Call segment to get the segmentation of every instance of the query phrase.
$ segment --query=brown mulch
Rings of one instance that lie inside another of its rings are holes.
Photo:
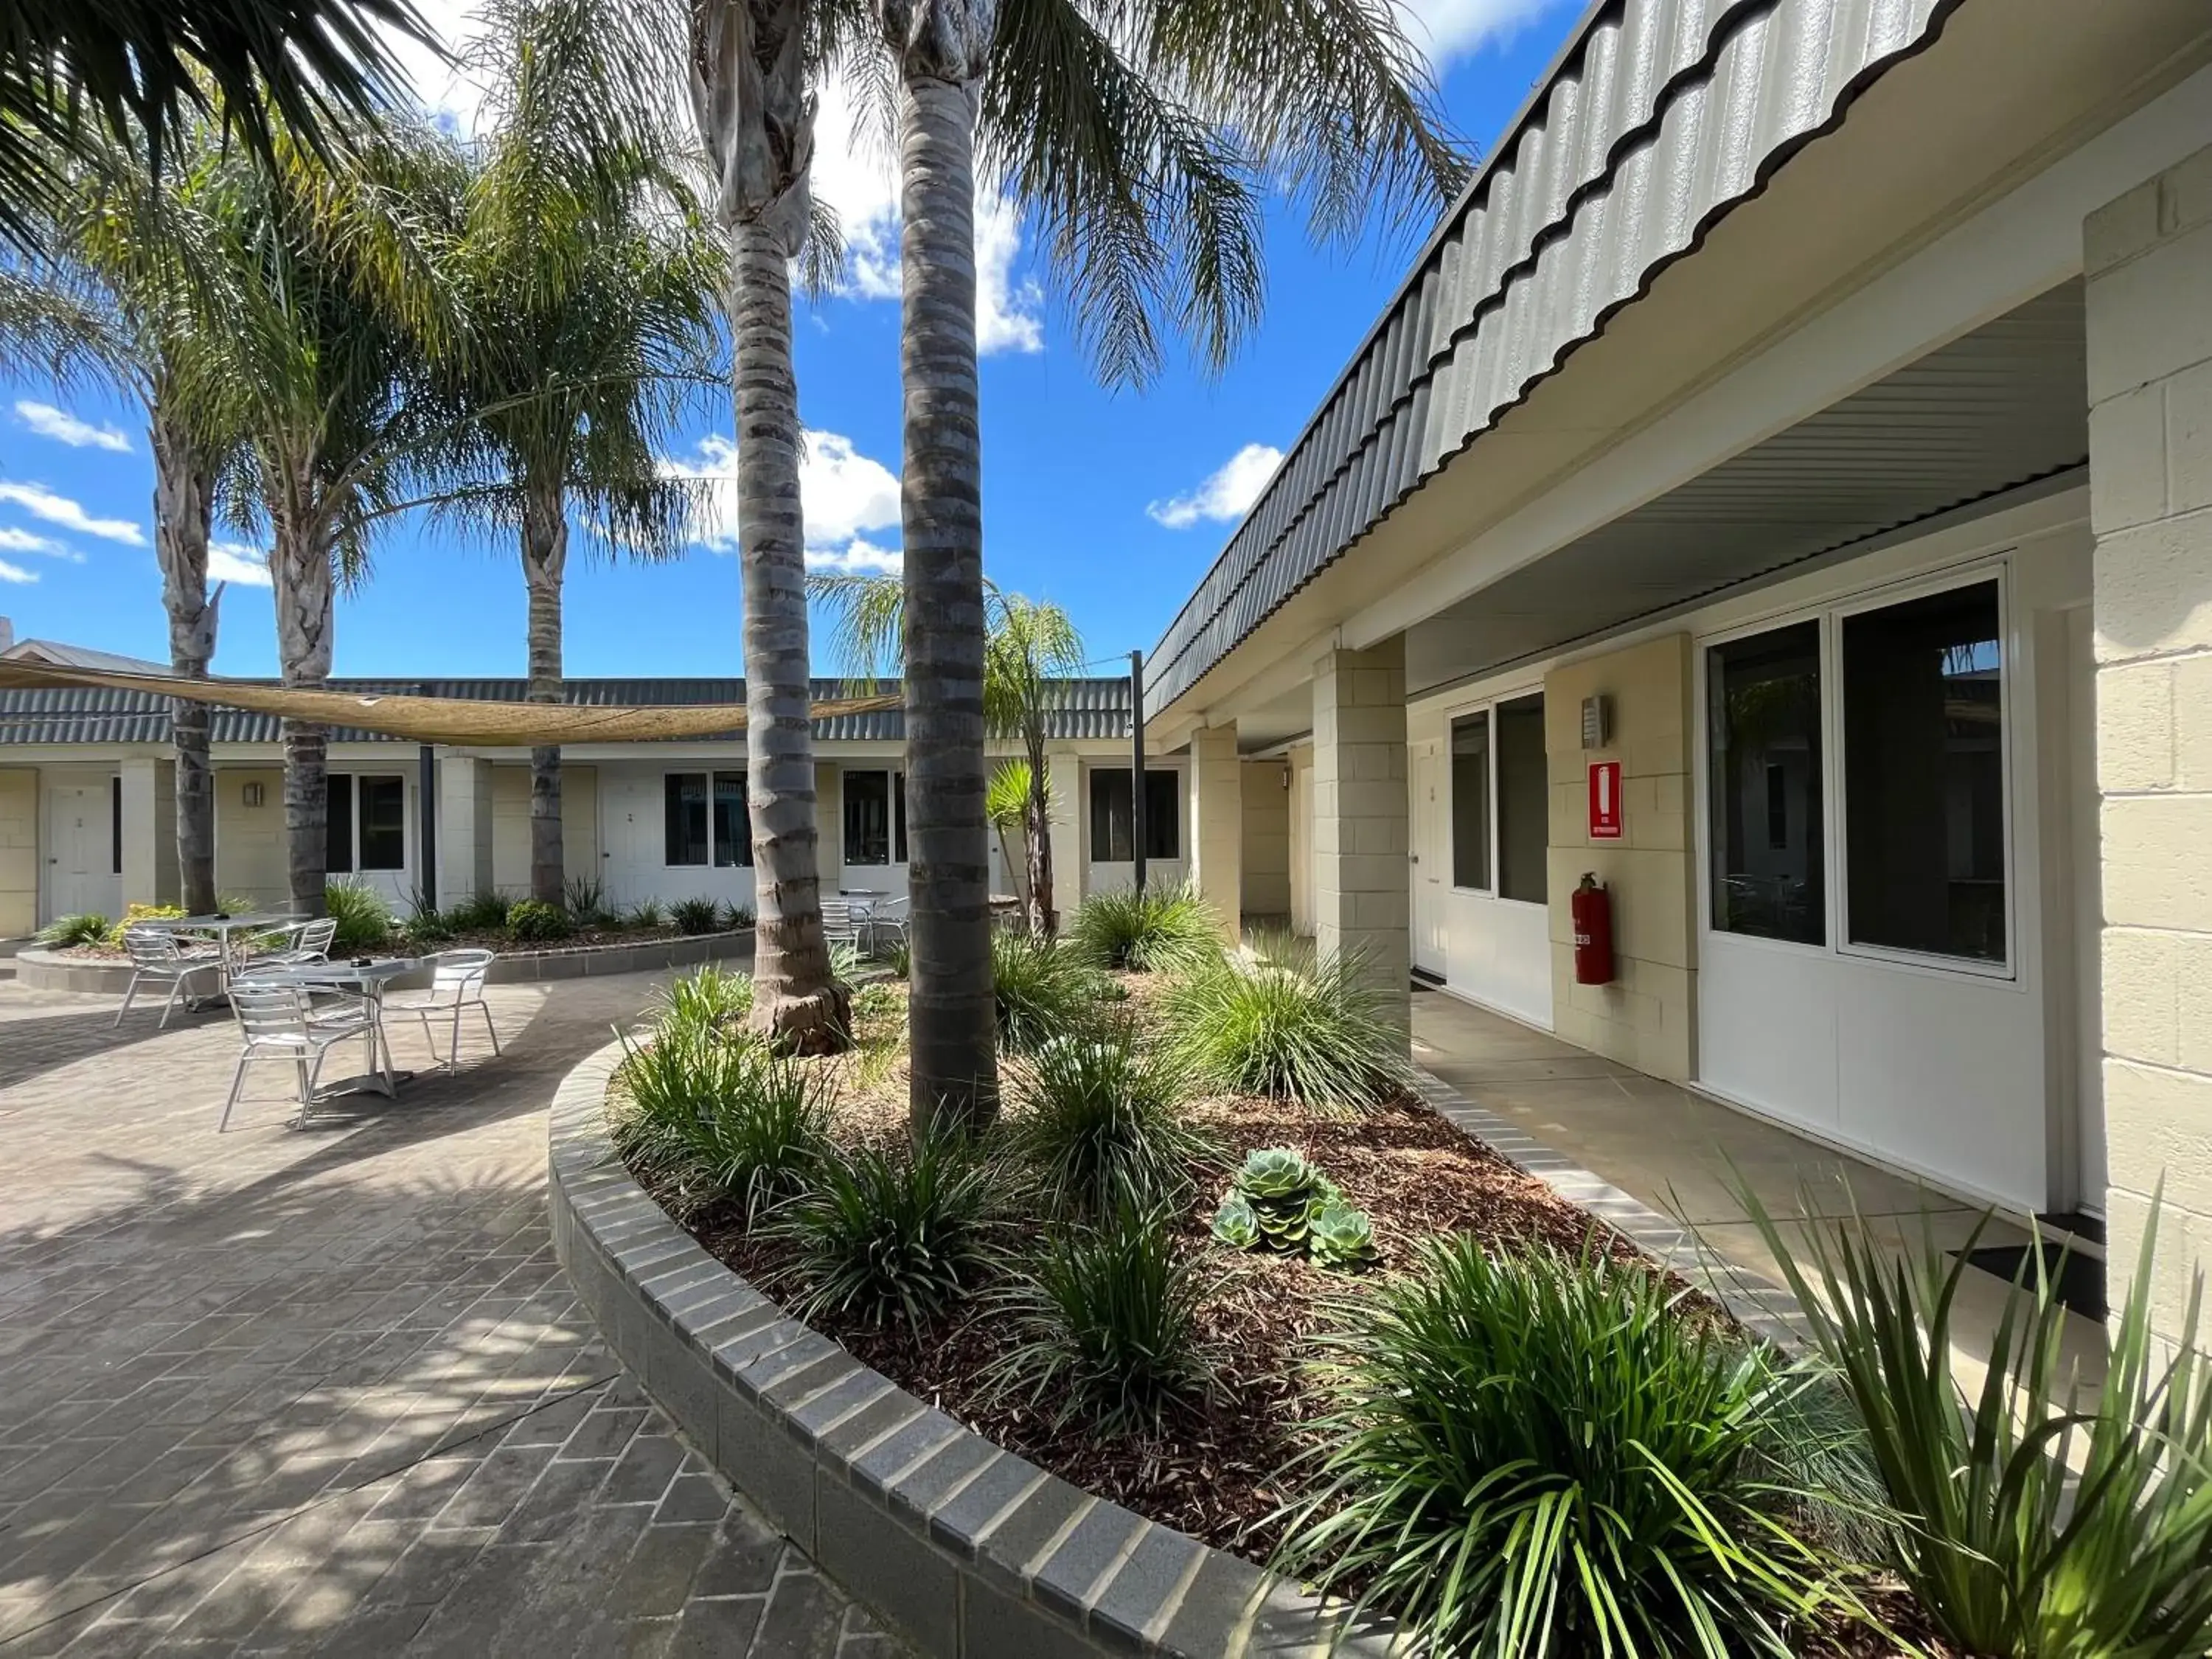
[[[1314,1444],[1309,1425],[1323,1402],[1300,1364],[1334,1302],[1358,1297],[1370,1275],[1325,1272],[1302,1257],[1230,1251],[1212,1242],[1208,1224],[1233,1169],[1257,1147],[1296,1146],[1370,1216],[1381,1260],[1370,1273],[1407,1267],[1422,1239],[1466,1231],[1501,1248],[1537,1243],[1571,1253],[1593,1249],[1623,1261],[1651,1266],[1632,1243],[1407,1096],[1350,1117],[1326,1115],[1281,1101],[1242,1097],[1202,1097],[1187,1108],[1221,1148],[1179,1226],[1191,1249],[1207,1251],[1221,1270],[1200,1316],[1218,1377],[1214,1394],[1144,1438],[1102,1437],[1017,1397],[994,1394],[986,1379],[1018,1337],[987,1293],[945,1327],[918,1334],[819,1316],[811,1322],[897,1384],[996,1443],[1067,1480],[1216,1547],[1263,1562],[1280,1537],[1277,1510],[1295,1494],[1298,1461]],[[856,1009],[857,1048],[812,1062],[835,1080],[833,1134],[843,1145],[897,1145],[908,1135],[903,984],[877,987]],[[695,1217],[690,1230],[713,1255],[772,1294],[793,1290],[784,1253],[746,1231],[740,1216],[726,1208]],[[1839,1620],[1803,1648],[1809,1659],[1881,1659],[1904,1650],[1876,1632]],[[1934,1659],[1956,1658],[1929,1638],[1917,1608],[1900,1589],[1863,1588],[1879,1615]],[[1728,1322],[1728,1315],[1702,1291],[1674,1279],[1689,1316]],[[1158,990],[1141,975],[1126,975],[1130,1010],[1142,1018]],[[1020,1112],[1018,1077],[1010,1079],[1005,1111]]]

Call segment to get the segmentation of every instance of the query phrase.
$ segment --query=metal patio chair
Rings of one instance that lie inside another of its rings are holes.
[[[833,946],[842,943],[858,951],[861,946],[860,927],[850,902],[843,898],[831,899],[824,898],[818,902],[825,945]]]
[[[886,939],[902,946],[908,942],[911,902],[906,897],[884,899],[872,907],[866,920],[868,954],[878,954]]]
[[[451,1019],[451,1052],[439,1062],[447,1073],[457,1072],[463,1012],[471,1006],[483,1015],[495,1057],[501,1052],[495,1026],[483,993],[487,973],[496,954],[486,949],[464,949],[441,952],[429,958],[433,973],[432,983],[426,991],[386,997],[382,1006],[385,1016],[420,1018],[434,1058],[438,1058],[433,1022]]]
[[[251,959],[251,967],[260,968],[327,962],[337,926],[337,919],[326,917],[290,925],[264,937],[277,942],[271,950],[257,951]]]
[[[125,929],[123,941],[134,970],[113,1024],[118,1027],[131,1008],[142,981],[168,982],[169,990],[158,1029],[166,1029],[167,1020],[180,996],[185,997],[189,1008],[198,1009],[199,997],[186,994],[186,985],[197,974],[216,975],[219,985],[222,967],[222,953],[214,946],[186,950],[173,933],[161,928],[138,927]]]
[[[380,1048],[383,1043],[374,1009],[365,998],[343,998],[318,1003],[302,987],[240,979],[231,987],[231,1005],[244,1042],[220,1120],[217,1133],[223,1133],[240,1096],[248,1066],[255,1060],[282,1060],[294,1065],[298,1080],[299,1127],[307,1123],[321,1066],[331,1048],[368,1036]],[[388,1048],[382,1054],[382,1069],[389,1085],[392,1074]]]

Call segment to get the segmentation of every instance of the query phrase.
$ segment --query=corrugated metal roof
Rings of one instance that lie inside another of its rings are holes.
[[[146,693],[103,689],[0,689],[0,744],[165,744],[170,740],[170,700]],[[668,705],[744,701],[742,678],[573,679],[565,683],[566,702],[580,706]],[[1064,702],[1050,720],[1051,735],[1061,740],[1108,739],[1128,735],[1130,702],[1127,678],[1066,680]],[[528,683],[522,678],[404,679],[332,679],[331,690],[392,694],[413,693],[489,701],[522,700]],[[816,720],[813,735],[817,741],[892,742],[903,740],[902,713],[892,708]],[[274,744],[279,740],[279,723],[275,717],[219,708],[213,712],[210,738],[216,744]],[[813,696],[823,699],[862,695],[866,688],[857,682],[821,678],[811,682]],[[403,743],[378,734],[334,729],[333,741]],[[880,689],[895,693],[899,683],[887,679]]]
[[[1957,0],[1611,0],[1595,8],[1552,75],[1431,245],[1226,547],[1155,647],[1146,665],[1146,717],[1158,714],[1382,517],[1596,333],[1608,313],[1636,298],[1792,149],[1824,128],[1880,70],[1925,46]]]

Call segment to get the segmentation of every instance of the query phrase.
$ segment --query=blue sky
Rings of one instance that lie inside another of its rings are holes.
[[[1378,235],[1351,251],[1314,252],[1289,214],[1271,223],[1267,319],[1226,374],[1211,380],[1179,362],[1143,394],[1102,391],[1041,283],[1012,216],[984,204],[980,240],[987,568],[1003,586],[1065,605],[1099,659],[1152,645],[1392,292],[1417,245]],[[150,532],[151,478],[140,413],[128,400],[0,380],[0,609],[16,633],[165,660],[168,651]],[[818,186],[841,210],[851,252],[842,292],[797,312],[795,339],[803,422],[814,435],[805,483],[811,560],[837,568],[896,568],[898,414],[895,195],[881,161],[844,144],[845,113],[834,100],[823,112]],[[512,551],[427,522],[399,520],[378,544],[371,581],[339,602],[335,665],[340,675],[520,674],[525,598]],[[708,521],[685,560],[648,568],[572,552],[567,590],[565,669],[571,676],[738,673],[741,594],[725,524]],[[1450,117],[1486,154],[1579,12],[1559,0],[1413,0],[1410,7],[1439,61]],[[216,574],[229,574],[216,671],[241,676],[276,672],[273,615],[258,550],[219,526]],[[726,405],[701,410],[670,443],[672,462],[712,473],[733,455]],[[424,68],[425,98],[466,123],[468,92]],[[447,6],[448,33],[464,34],[465,6]],[[839,668],[817,641],[817,668]]]

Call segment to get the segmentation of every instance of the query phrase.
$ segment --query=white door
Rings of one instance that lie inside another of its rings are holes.
[[[1413,745],[1412,789],[1413,859],[1412,862],[1413,935],[1413,966],[1443,977],[1449,967],[1446,875],[1449,860],[1443,756],[1441,744],[1431,741]]]
[[[78,782],[52,782],[46,787],[48,918],[92,912],[115,917],[120,911],[120,878],[116,870],[114,781],[104,779]]]
[[[601,771],[601,808],[605,840],[603,861],[608,902],[629,907],[650,898],[665,900],[692,896],[690,890],[666,893],[665,786],[660,774],[626,775],[609,767]],[[685,872],[704,878],[706,871]]]

